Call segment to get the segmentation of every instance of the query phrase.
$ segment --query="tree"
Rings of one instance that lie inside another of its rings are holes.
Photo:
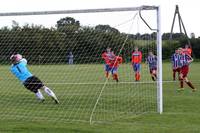
[[[95,25],[95,30],[98,31],[108,33],[120,33],[118,30],[108,25],[97,25],[96,27]]]
[[[66,18],[61,18],[61,19],[57,21],[57,25],[56,25],[58,30],[66,33],[67,32],[74,32],[78,31],[78,30],[80,27],[80,22],[79,21],[74,19],[75,18],[69,17],[64,17]]]

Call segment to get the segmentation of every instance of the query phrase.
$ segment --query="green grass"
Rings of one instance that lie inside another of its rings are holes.
[[[31,71],[45,82],[47,86],[48,86],[54,90],[60,100],[61,104],[56,106],[47,95],[45,95],[46,99],[45,103],[41,103],[36,100],[34,95],[25,89],[23,87],[16,78],[9,73],[9,66],[0,66],[1,71],[0,90],[0,133],[15,132],[23,133],[48,132],[58,133],[59,132],[69,132],[75,133],[79,132],[84,133],[91,133],[95,132],[100,133],[125,133],[129,132],[144,133],[166,133],[170,132],[183,133],[193,132],[200,133],[200,116],[199,112],[200,108],[199,104],[200,98],[200,92],[198,91],[194,93],[186,86],[184,92],[177,92],[178,84],[177,82],[164,82],[163,88],[164,100],[164,111],[162,115],[156,113],[156,83],[132,84],[134,75],[129,64],[122,65],[119,70],[120,80],[121,83],[116,83],[110,79],[103,92],[93,116],[93,123],[91,126],[89,123],[91,113],[99,93],[102,88],[105,81],[102,69],[103,69],[102,65],[90,65],[76,65],[72,66],[66,65],[60,65],[30,66]],[[199,78],[200,63],[192,63],[189,77],[196,87],[200,89]],[[163,80],[167,81],[172,79],[171,74],[171,68],[169,63],[165,63],[163,66]],[[142,82],[151,82],[147,67],[143,64],[142,75]]]

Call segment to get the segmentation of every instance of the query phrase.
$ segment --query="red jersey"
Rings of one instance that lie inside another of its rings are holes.
[[[110,60],[110,65],[108,66],[113,67],[119,67],[119,64],[121,64],[123,60],[122,57],[118,56],[117,56],[113,59],[115,60]]]
[[[142,61],[142,53],[139,51],[135,52],[132,52],[132,63],[141,63]]]
[[[185,54],[187,54],[191,56],[192,52],[192,49],[190,48],[185,48],[181,50],[183,51],[182,52]]]
[[[107,65],[108,64],[110,63],[110,60],[114,59],[115,54],[114,56],[114,54],[110,52],[108,53],[109,52],[104,52],[102,55],[102,57]]]

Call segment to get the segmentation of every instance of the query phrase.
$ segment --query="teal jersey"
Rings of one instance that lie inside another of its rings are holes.
[[[21,61],[20,59],[20,62],[16,64],[13,64],[10,69],[11,73],[17,77],[21,82],[23,82],[28,78],[33,76],[30,71],[29,71],[27,67],[27,63],[26,59],[22,59]]]

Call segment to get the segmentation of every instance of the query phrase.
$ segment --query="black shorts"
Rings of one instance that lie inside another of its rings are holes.
[[[38,89],[42,88],[44,85],[40,79],[35,76],[31,76],[33,77],[29,77],[28,80],[27,78],[23,84],[25,87],[26,88],[31,91],[35,93],[39,92],[38,91]]]

